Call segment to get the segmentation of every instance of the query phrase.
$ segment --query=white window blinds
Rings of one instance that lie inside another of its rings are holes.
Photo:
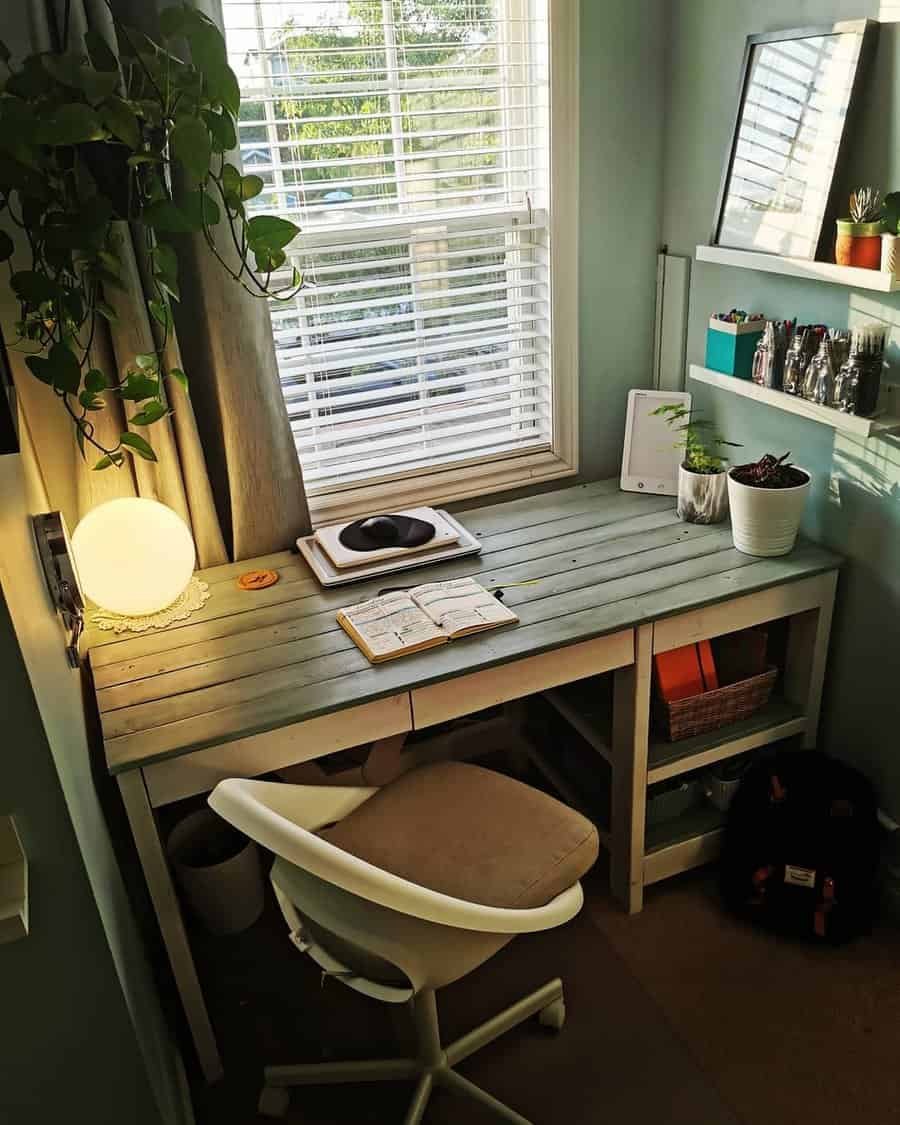
[[[270,304],[283,392],[307,483],[313,493],[434,467],[549,448],[552,434],[549,313],[549,169],[547,0],[223,0],[229,53],[243,90],[239,139],[244,169],[262,176],[266,188],[251,205],[258,211],[288,216],[303,228],[288,253],[306,283],[294,300]]]

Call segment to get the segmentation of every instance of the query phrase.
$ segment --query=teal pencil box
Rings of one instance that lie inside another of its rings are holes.
[[[759,320],[736,323],[711,318],[708,326],[706,352],[706,367],[712,370],[747,380],[751,379],[753,356],[758,342],[764,331],[765,321]]]

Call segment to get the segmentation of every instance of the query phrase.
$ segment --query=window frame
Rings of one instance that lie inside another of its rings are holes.
[[[550,164],[551,387],[552,405],[552,434],[550,448],[536,451],[478,456],[429,469],[411,469],[371,483],[352,482],[306,486],[307,496],[313,527],[349,520],[372,511],[448,503],[518,488],[577,474],[579,462],[578,249],[579,181],[579,0],[549,0]]]

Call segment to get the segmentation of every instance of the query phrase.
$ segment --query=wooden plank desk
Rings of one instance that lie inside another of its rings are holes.
[[[604,672],[614,670],[612,872],[614,892],[629,910],[639,909],[644,878],[644,812],[647,775],[651,652],[781,616],[796,615],[786,679],[793,697],[802,703],[807,742],[814,738],[838,557],[805,543],[784,559],[758,560],[735,552],[728,528],[684,524],[675,517],[673,499],[620,493],[612,480],[469,511],[462,519],[485,544],[482,555],[427,568],[421,580],[474,575],[487,586],[503,586],[522,623],[379,666],[371,666],[335,621],[336,611],[393,584],[391,576],[335,590],[321,589],[300,557],[287,552],[200,572],[213,591],[208,604],[182,624],[126,638],[92,630],[86,636],[109,770],[116,776],[203,1071],[210,1082],[222,1074],[220,1057],[194,966],[153,810],[189,795],[208,791],[224,776],[254,776],[355,745],[391,737]],[[279,571],[278,584],[247,593],[236,587],[237,574],[263,565]],[[406,571],[395,581],[412,585],[419,578]]]

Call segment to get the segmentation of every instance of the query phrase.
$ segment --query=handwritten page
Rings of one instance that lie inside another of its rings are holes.
[[[427,614],[442,631],[452,638],[518,621],[517,615],[471,578],[423,584],[409,591],[411,599]]]
[[[356,640],[361,639],[367,656],[374,661],[446,642],[449,638],[406,592],[394,592],[370,600],[344,610],[337,616],[340,622]]]

